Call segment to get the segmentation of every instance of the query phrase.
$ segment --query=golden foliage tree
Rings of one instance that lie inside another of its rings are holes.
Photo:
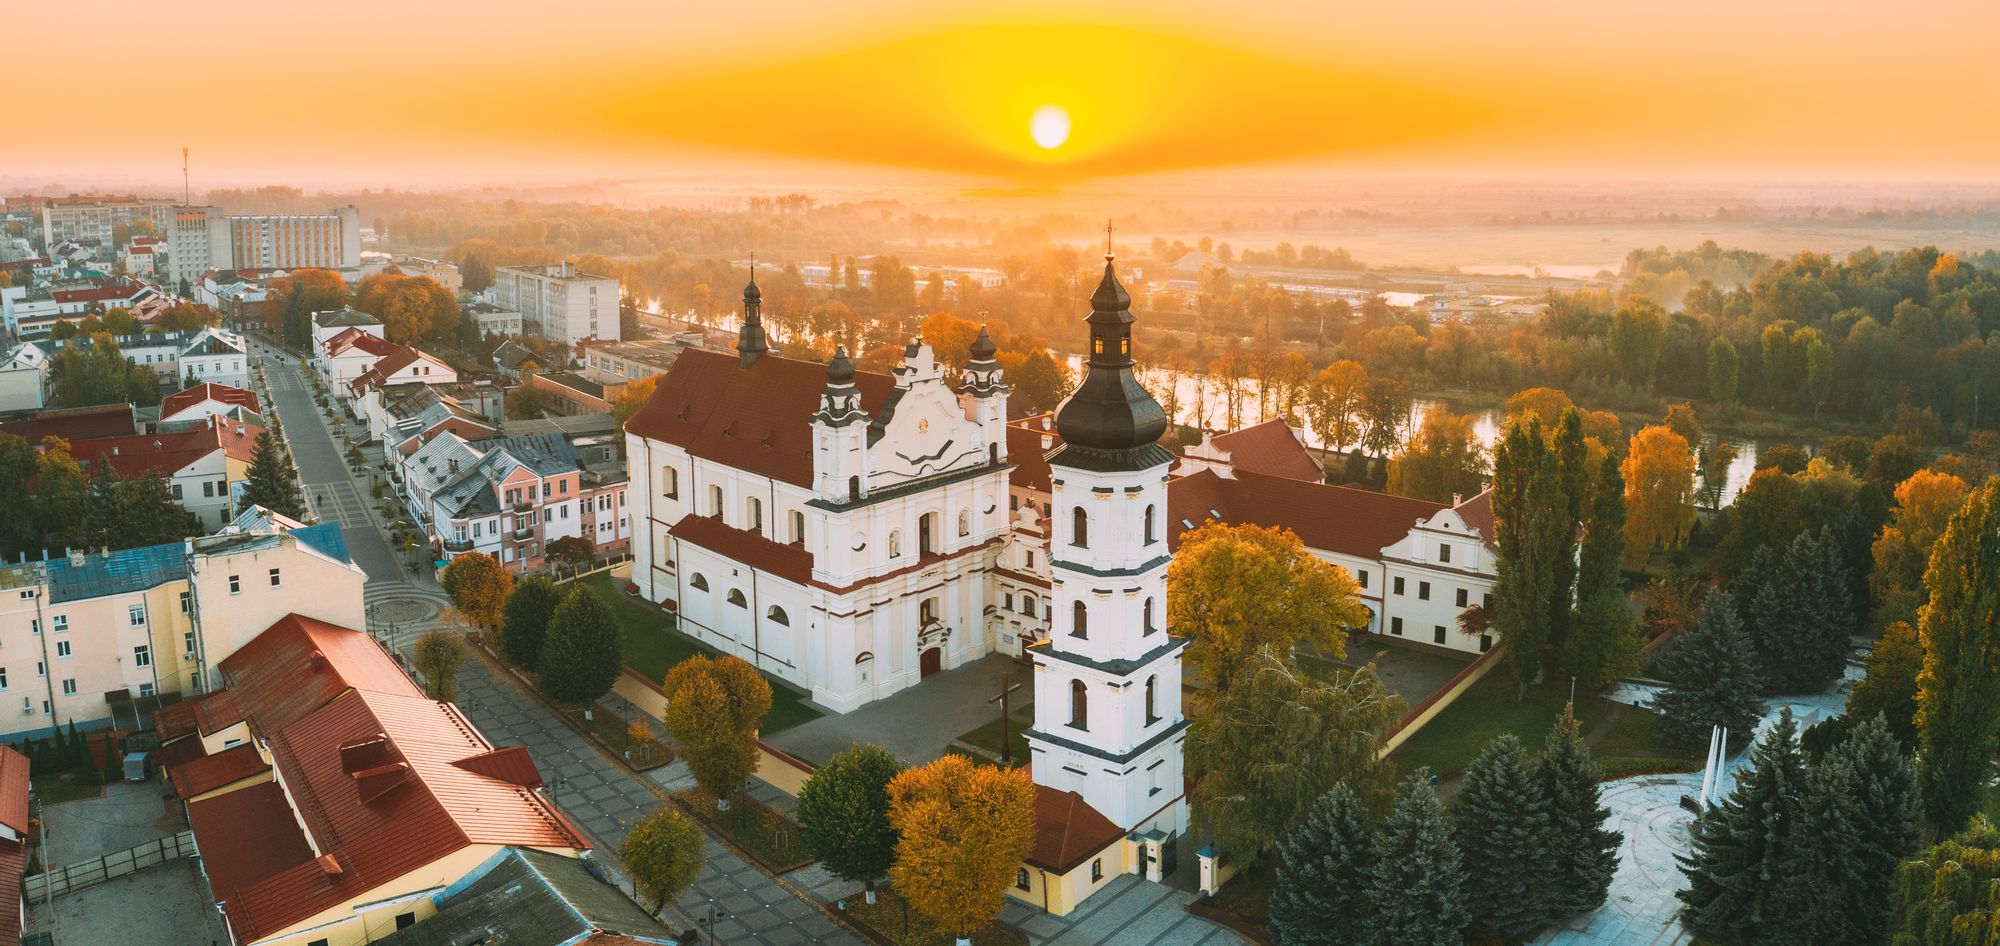
[[[505,601],[513,586],[512,576],[491,556],[484,553],[472,552],[453,559],[442,572],[439,582],[465,618],[483,630],[495,630],[501,623]]]
[[[1923,576],[1933,544],[1942,533],[1952,514],[1962,505],[1969,490],[1968,484],[1955,475],[1920,469],[1894,489],[1895,507],[1871,549],[1875,567],[1869,579],[1883,619],[1891,621],[1912,619],[1923,602]]]
[[[1388,472],[1387,491],[1394,494],[1436,502],[1449,502],[1456,496],[1473,496],[1481,489],[1485,463],[1482,449],[1475,436],[1471,416],[1454,415],[1444,404],[1433,403],[1426,408],[1415,435],[1406,442],[1401,453],[1391,460]]]
[[[963,943],[996,918],[1017,869],[1031,851],[1035,837],[1034,786],[1026,770],[979,765],[962,756],[946,755],[930,764],[900,773],[889,784],[889,823],[900,834],[890,875],[895,888],[919,914]]]
[[[1311,642],[1325,657],[1344,659],[1346,630],[1365,627],[1369,619],[1354,578],[1344,569],[1316,558],[1289,530],[1209,522],[1185,535],[1168,573],[1168,626],[1191,638],[1186,660],[1215,692],[1231,688],[1253,653],[1263,647],[1288,659],[1294,645]]]
[[[1934,546],[1924,578],[1928,599],[1920,611],[1918,628],[1924,663],[1918,678],[1916,723],[1919,735],[1919,785],[1930,828],[1941,834],[1959,831],[1980,805],[1981,789],[1993,779],[1995,734],[2000,734],[2000,669],[1992,657],[2000,648],[2000,479],[1989,479],[1954,513]]]
[[[655,912],[679,896],[698,878],[702,865],[705,842],[703,833],[693,820],[674,807],[662,807],[634,824],[619,848],[619,857],[631,874],[639,893],[654,903]]]
[[[1631,440],[1629,450],[1620,467],[1626,485],[1625,564],[1636,568],[1653,548],[1675,549],[1685,542],[1694,517],[1693,497],[1695,461],[1686,439],[1664,425],[1652,425],[1641,429]]]
[[[613,415],[616,423],[622,431],[625,424],[652,395],[662,375],[655,375],[629,382],[621,389],[612,401]]]
[[[697,781],[725,807],[727,800],[757,768],[756,731],[772,702],[770,684],[746,662],[730,655],[714,659],[695,654],[670,669],[661,687],[667,701],[663,721]]]

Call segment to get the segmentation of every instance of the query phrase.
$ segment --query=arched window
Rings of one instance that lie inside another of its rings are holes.
[[[789,513],[790,530],[790,541],[794,544],[803,544],[806,537],[805,519],[801,511],[794,510]]]
[[[1023,593],[1021,600],[1020,611],[1021,613],[1032,617],[1037,615],[1037,600],[1034,595]]]
[[[900,557],[900,530],[892,530],[888,537],[888,554],[890,558]]]
[[[717,485],[712,485],[709,491],[711,515],[718,518],[723,516],[723,489]]]
[[[1087,730],[1087,695],[1086,686],[1082,680],[1072,680],[1070,685],[1071,707],[1071,716],[1068,726],[1082,730]]]
[[[1142,621],[1143,634],[1150,634],[1156,631],[1154,616],[1154,601],[1153,597],[1148,597],[1143,601],[1142,612]]]
[[[747,600],[743,593],[738,589],[731,589],[727,595],[727,600],[729,604],[739,607],[747,608]]]
[[[958,536],[963,537],[968,536],[970,531],[970,525],[969,510],[961,510],[958,517],[958,525],[957,532]]]
[[[1159,717],[1156,711],[1157,675],[1149,677],[1146,683],[1144,697],[1145,719],[1147,726],[1157,721]]]
[[[1072,522],[1072,545],[1076,547],[1088,547],[1088,515],[1082,507],[1073,507]]]
[[[670,466],[662,467],[661,475],[662,491],[663,497],[670,499],[678,499],[678,472],[676,468]]]
[[[709,591],[709,585],[705,578],[702,574],[697,572],[692,575],[689,583],[692,588],[702,591]]]
[[[783,626],[789,626],[789,621],[788,616],[782,608],[774,605],[767,610],[767,619],[771,622]],[[1149,698],[1150,696],[1150,682],[1149,684]]]
[[[849,497],[850,501],[858,501],[861,497],[861,481],[859,476],[850,476],[848,484]]]
[[[1073,604],[1072,630],[1071,636],[1081,638],[1087,638],[1087,607],[1082,601],[1078,601]]]
[[[1155,528],[1155,506],[1149,505],[1145,508],[1143,528],[1145,544],[1151,544],[1156,541]]]
[[[755,532],[761,532],[763,528],[762,514],[763,510],[761,499],[751,497],[748,503],[748,530]]]

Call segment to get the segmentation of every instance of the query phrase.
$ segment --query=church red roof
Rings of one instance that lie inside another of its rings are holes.
[[[718,517],[688,514],[671,526],[670,533],[673,537],[736,561],[757,570],[803,585],[811,580],[814,556],[802,546],[782,544],[756,533],[728,526]]]
[[[1405,537],[1417,522],[1447,507],[1441,504],[1360,489],[1239,471],[1234,479],[1222,477],[1210,469],[1168,482],[1168,535],[1171,547],[1177,548],[1182,534],[1214,518],[1227,523],[1286,528],[1298,535],[1305,546],[1370,559],[1379,558],[1384,548]]]
[[[1212,445],[1229,454],[1231,469],[1240,472],[1251,472],[1314,483],[1324,482],[1326,470],[1282,419],[1275,419],[1213,437]]]
[[[733,353],[689,348],[677,358],[646,403],[627,421],[626,431],[678,446],[694,456],[799,486],[812,485],[812,420],[826,386],[826,365],[764,354],[745,369]],[[891,376],[856,371],[854,382],[861,392],[863,409],[874,414],[895,384]]]
[[[1065,873],[1106,848],[1124,835],[1123,831],[1075,792],[1058,790],[1036,783],[1034,803],[1036,834],[1027,863],[1058,873]]]
[[[1052,492],[1052,473],[1046,458],[1046,453],[1063,444],[1060,436],[1054,431],[1052,421],[1048,430],[1041,429],[1041,424],[1049,419],[1049,415],[1043,414],[1010,423],[1006,429],[1008,460],[1015,468],[1010,474],[1010,482],[1013,486],[1040,492]],[[1044,447],[1044,437],[1048,438],[1048,445]]]

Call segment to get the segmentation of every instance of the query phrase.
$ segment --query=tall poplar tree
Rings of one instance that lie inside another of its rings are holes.
[[[1463,787],[1452,807],[1457,844],[1465,862],[1479,866],[1480,878],[1464,887],[1465,905],[1470,918],[1469,933],[1475,937],[1512,939],[1530,932],[1548,919],[1554,868],[1550,847],[1551,836],[1548,805],[1541,782],[1534,777],[1528,760],[1515,736],[1508,732],[1494,739],[1466,770]]]
[[[1371,946],[1375,943],[1367,880],[1373,867],[1373,836],[1367,810],[1352,790],[1340,783],[1317,799],[1303,821],[1278,843],[1277,883],[1269,902],[1269,928],[1278,946]]]
[[[1624,485],[1618,459],[1607,454],[1591,487],[1578,570],[1576,614],[1570,634],[1558,653],[1561,665],[1586,690],[1595,691],[1639,669],[1637,619],[1628,606],[1626,596],[1618,584],[1625,540],[1623,530],[1625,511]]]
[[[1981,789],[1993,776],[1995,736],[2000,734],[2000,665],[1992,657],[2000,648],[2000,478],[1994,478],[1973,492],[1950,520],[1933,548],[1924,583],[1929,599],[1919,612],[1919,638],[1925,647],[1923,669],[1918,679],[1919,783],[1926,818],[1935,833],[1948,836],[1962,829],[1981,802]]]
[[[1466,871],[1449,820],[1425,769],[1419,769],[1404,782],[1392,811],[1382,822],[1367,887],[1377,942],[1411,946],[1462,946],[1464,928],[1470,920],[1465,903]]]
[[[1556,479],[1554,458],[1545,445],[1538,415],[1512,422],[1495,450],[1495,475],[1491,501],[1495,517],[1497,555],[1492,628],[1508,648],[1506,659],[1522,696],[1529,685],[1539,681],[1542,655],[1550,640],[1548,602],[1553,598],[1559,576],[1553,560],[1561,525],[1561,511],[1550,501]]]

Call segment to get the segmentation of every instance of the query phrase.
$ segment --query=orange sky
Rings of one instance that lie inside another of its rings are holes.
[[[1850,1],[1692,0],[1671,5],[1572,0],[1406,0],[1402,2],[1121,0],[1099,3],[873,0],[702,3],[599,0],[577,4],[360,0],[314,5],[192,0],[175,4],[113,0],[103,5],[120,41],[77,40],[72,8],[31,3],[5,17],[13,43],[9,70],[52,94],[18,97],[0,147],[0,177],[16,181],[178,183],[178,148],[194,148],[197,186],[255,182],[367,185],[589,180],[631,176],[781,177],[810,167],[1010,184],[1043,184],[1175,170],[1287,162],[1340,173],[1518,177],[1993,179],[2000,176],[2000,125],[1982,104],[2000,81],[1990,38],[2000,34],[2000,2],[1950,0],[1901,9]],[[1063,148],[1042,152],[1028,137],[1028,115],[1045,103],[1067,108],[1075,131]]]

